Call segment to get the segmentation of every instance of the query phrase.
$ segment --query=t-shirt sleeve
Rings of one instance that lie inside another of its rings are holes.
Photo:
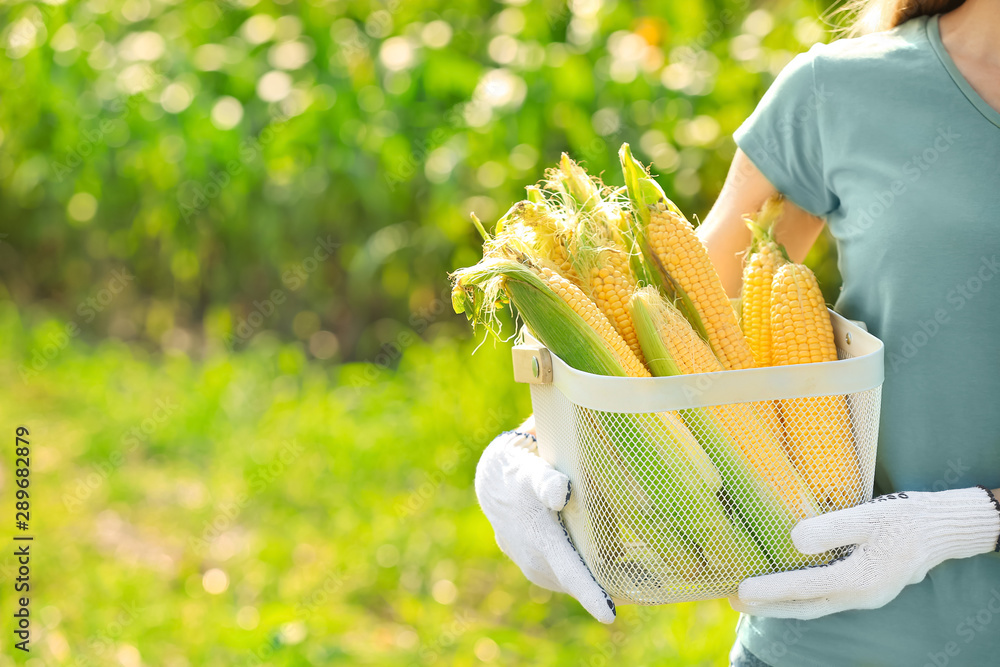
[[[839,201],[829,187],[824,168],[822,125],[821,119],[826,96],[818,94],[816,82],[816,57],[823,45],[815,45],[809,52],[798,55],[784,68],[767,91],[752,114],[734,133],[736,143],[773,186],[801,208],[817,216],[826,216],[839,206]]]

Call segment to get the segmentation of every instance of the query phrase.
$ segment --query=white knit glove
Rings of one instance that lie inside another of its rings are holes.
[[[603,623],[613,623],[616,613],[614,603],[597,582],[574,547],[558,514],[571,497],[570,480],[536,454],[534,437],[526,433],[508,432],[497,436],[485,450],[477,466],[475,481],[476,493],[484,513],[494,529],[497,543],[502,551],[518,565],[529,581],[541,587],[557,592],[567,593],[577,599],[590,614]]]
[[[990,491],[981,486],[940,492],[915,492],[887,494],[861,505],[803,520],[791,531],[795,547],[807,554],[816,554],[845,545],[856,545],[850,554],[830,564],[746,579],[740,584],[738,598],[730,598],[731,606],[738,611],[757,616],[807,620],[850,609],[876,609],[894,599],[906,585],[921,581],[930,569],[945,560],[970,557],[1000,548],[1000,506]]]

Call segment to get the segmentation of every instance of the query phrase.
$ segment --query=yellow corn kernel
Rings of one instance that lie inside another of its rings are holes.
[[[727,404],[681,411],[683,418],[722,476],[735,484],[730,489],[751,527],[757,527],[758,538],[765,542],[770,555],[781,564],[803,564],[810,561],[795,550],[787,534],[774,532],[774,526],[790,529],[799,520],[815,513],[815,504],[807,485],[789,460],[776,433],[773,402],[762,401],[745,404]],[[680,312],[661,297],[653,287],[636,291],[631,303],[637,330],[650,368],[655,376],[713,372],[723,370],[706,342],[700,338]]]
[[[680,311],[668,301],[653,287],[647,286],[636,291],[632,298],[630,312],[636,317],[636,306],[641,304],[651,320],[651,326],[655,331],[666,352],[666,357],[676,365],[676,372],[683,374],[707,373],[725,370],[705,341],[700,337]],[[666,366],[660,366],[664,369],[660,374],[669,374]],[[650,359],[649,362],[662,362],[666,359]]]
[[[646,229],[647,239],[652,250],[663,264],[665,269],[691,299],[701,319],[709,338],[708,342],[726,370],[749,368],[754,365],[752,352],[741,330],[734,310],[704,246],[687,220],[660,203],[653,211]]]
[[[823,295],[811,270],[800,264],[789,263],[777,269],[772,280],[770,313],[772,348],[772,364],[776,366],[798,363],[811,363],[837,360],[837,351],[831,324]]]
[[[826,396],[779,400],[779,410],[784,428],[786,450],[819,501],[828,509],[843,508],[859,501],[863,491],[860,469],[856,454],[848,406],[845,396]],[[789,263],[776,270],[772,283],[771,306],[772,351],[773,365],[837,361],[838,357],[832,327],[823,296],[815,277],[806,266]]]
[[[741,326],[753,354],[754,362],[757,367],[764,367],[772,365],[772,340],[770,320],[770,308],[771,286],[774,274],[783,260],[777,248],[771,244],[762,244],[759,249],[750,256],[743,273],[742,300],[742,315]]]
[[[650,373],[631,350],[626,342],[592,300],[576,285],[549,267],[542,267],[539,272],[540,277],[547,286],[573,308],[589,326],[595,330],[609,345],[614,351],[625,371],[632,377],[649,377]]]
[[[615,248],[601,251],[599,261],[591,268],[589,289],[591,297],[625,341],[632,352],[641,362],[643,358],[628,306],[628,302],[636,288],[636,283],[628,264],[628,256],[622,251]]]

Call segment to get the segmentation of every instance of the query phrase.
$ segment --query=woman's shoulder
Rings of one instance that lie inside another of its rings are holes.
[[[902,87],[912,87],[913,78],[924,78],[932,71],[937,58],[928,36],[926,16],[907,22],[891,30],[814,45],[806,52],[798,55],[789,63],[779,77],[780,83],[777,87],[793,97],[802,94],[819,95],[823,100],[840,101],[847,105],[855,104],[860,99],[873,99],[888,91],[898,91]]]
[[[851,76],[890,75],[894,66],[913,67],[924,56],[935,57],[927,35],[927,17],[918,17],[890,30],[867,34],[859,37],[839,39],[829,43],[815,45],[803,55],[818,73],[836,74],[840,73]]]

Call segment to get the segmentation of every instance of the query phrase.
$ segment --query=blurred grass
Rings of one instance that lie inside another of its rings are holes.
[[[90,348],[73,339],[39,374],[24,382],[17,366],[51,343],[57,321],[27,331],[10,304],[0,307],[0,404],[8,430],[22,423],[31,429],[34,550],[33,571],[34,665],[393,665],[398,664],[681,665],[724,665],[737,615],[723,602],[624,609],[612,627],[596,624],[572,599],[533,587],[500,551],[476,503],[472,482],[477,455],[497,431],[516,425],[530,409],[526,388],[511,382],[508,347],[488,343],[472,356],[472,343],[440,339],[408,346],[397,371],[364,364],[330,365],[308,360],[300,343],[282,343],[272,336],[259,336],[240,354],[215,353],[197,363],[177,354],[160,357],[112,340]],[[10,556],[0,557],[0,585],[10,586]]]

